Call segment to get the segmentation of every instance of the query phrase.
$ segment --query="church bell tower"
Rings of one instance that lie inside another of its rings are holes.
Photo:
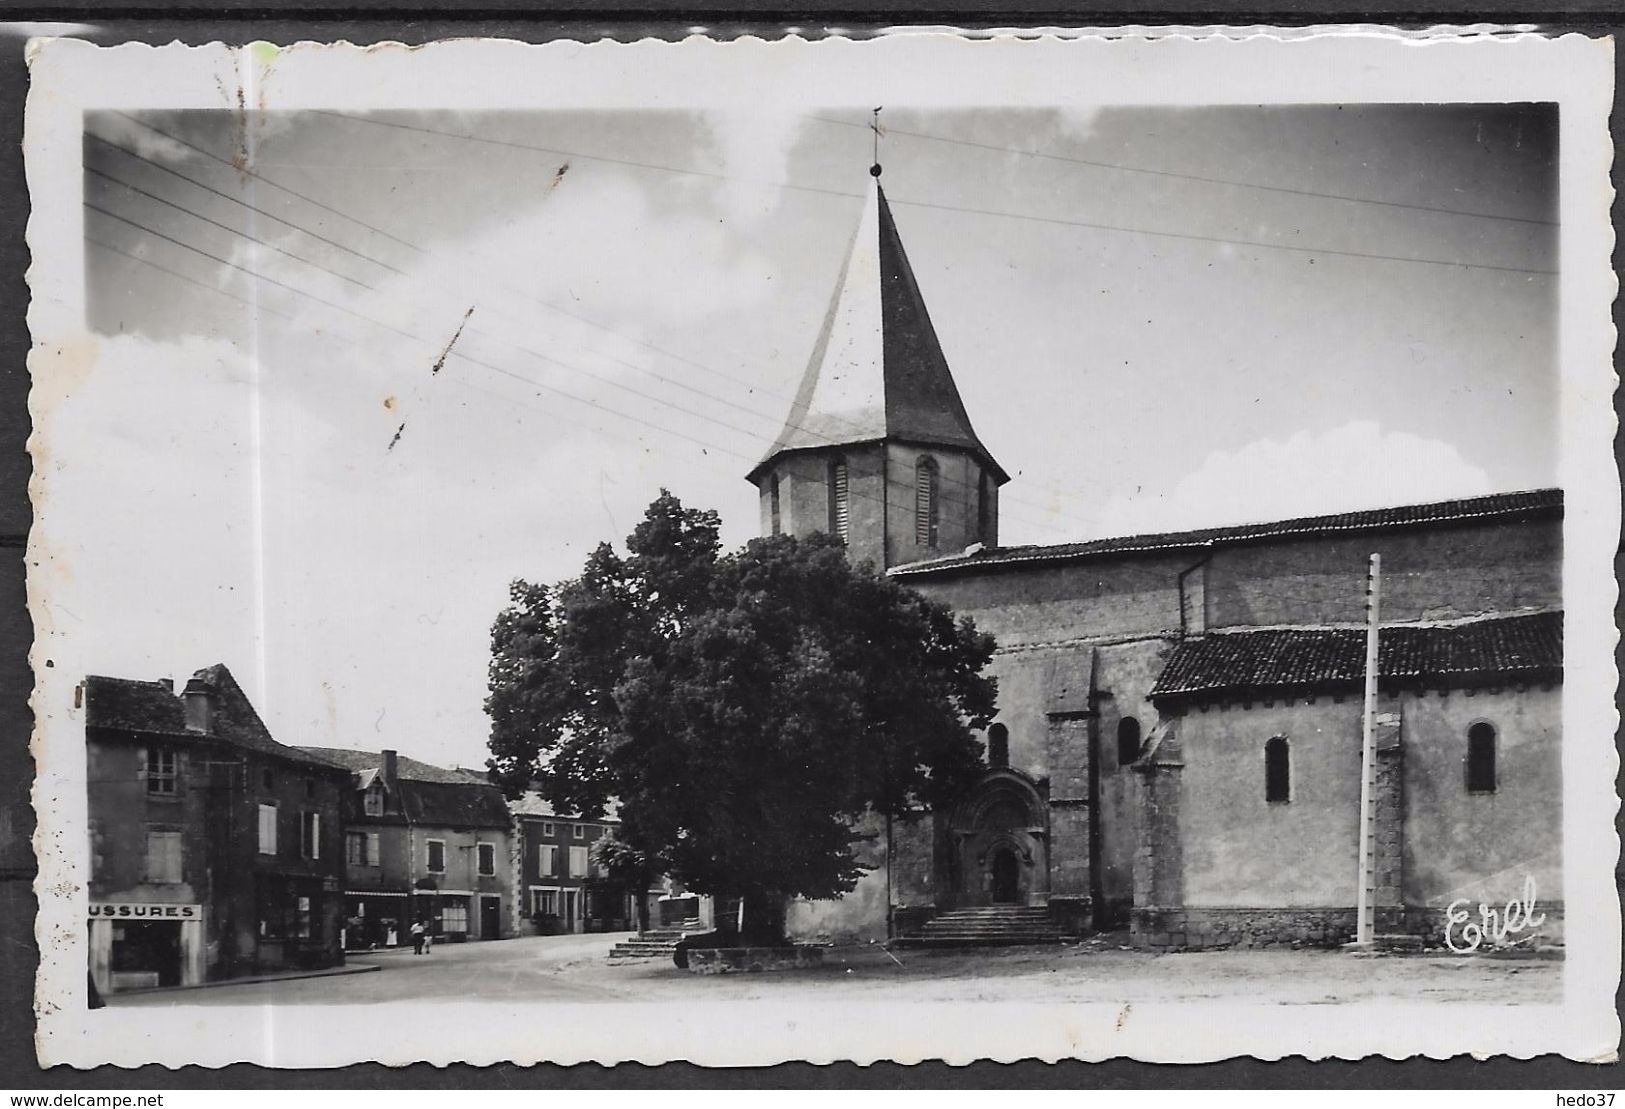
[[[769,450],[747,476],[759,490],[762,534],[806,535],[819,530],[842,536],[852,558],[885,568],[959,553],[973,544],[997,545],[998,490],[1009,478],[974,432],[920,293],[879,180],[880,166],[874,166],[858,226],[787,421]]]

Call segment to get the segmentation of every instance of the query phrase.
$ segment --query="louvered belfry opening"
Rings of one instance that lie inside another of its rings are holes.
[[[916,465],[915,516],[916,544],[934,549],[938,542],[940,512],[938,492],[939,480],[939,469],[934,457],[922,456]]]
[[[844,545],[849,539],[849,517],[848,478],[847,464],[843,456],[830,459],[829,468],[829,532],[839,538]]]

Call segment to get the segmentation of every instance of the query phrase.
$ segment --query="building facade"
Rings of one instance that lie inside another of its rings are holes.
[[[513,874],[510,861],[513,839],[507,807],[500,791],[480,774],[426,764],[388,749],[376,752],[334,748],[306,748],[310,753],[349,770],[343,813],[344,849],[348,875],[344,891],[347,946],[353,950],[399,946],[410,942],[411,924],[421,921],[440,939],[453,942],[507,938],[515,934]]]
[[[1562,491],[1546,490],[1230,527],[1038,547],[998,546],[998,489],[1008,478],[971,428],[878,181],[872,186],[841,280],[785,428],[748,477],[758,487],[764,533],[837,533],[852,555],[974,621],[998,641],[999,714],[985,736],[988,768],[953,810],[860,827],[859,860],[871,870],[844,899],[792,904],[788,924],[799,938],[872,939],[907,930],[944,909],[994,904],[1044,905],[1069,930],[1128,925],[1141,947],[1174,948],[1263,943],[1336,943],[1348,937],[1358,897],[1363,659],[1369,556],[1380,553],[1382,632],[1375,891],[1384,930],[1439,937],[1450,906],[1463,897],[1503,904],[1533,886],[1555,928],[1561,917],[1561,861]]]
[[[341,962],[342,871],[341,804],[349,779],[343,769],[274,740],[227,668],[220,664],[197,672],[177,697],[172,683],[90,676],[82,686],[86,728],[90,871],[88,915],[91,978],[103,994],[131,989],[196,985],[212,980],[295,967],[327,966]]]
[[[598,820],[558,813],[534,789],[509,803],[515,829],[513,866],[516,888],[523,891],[519,913],[521,930],[534,935],[624,931],[637,928],[636,892],[613,880],[593,857],[592,848],[600,838],[612,834],[618,824],[612,809]]]

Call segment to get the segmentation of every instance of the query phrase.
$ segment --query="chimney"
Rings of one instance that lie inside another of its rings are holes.
[[[166,677],[158,679],[158,684],[168,693],[173,694],[174,690],[174,685],[173,678]]]
[[[218,695],[214,689],[197,677],[192,677],[184,688],[183,694],[185,727],[187,731],[207,735],[213,735]]]
[[[386,786],[393,791],[397,786],[398,759],[396,749],[386,749],[382,752],[383,760],[383,779]]]

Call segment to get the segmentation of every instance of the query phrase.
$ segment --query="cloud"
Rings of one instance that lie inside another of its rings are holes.
[[[729,179],[723,186],[725,207],[730,217],[746,228],[759,224],[777,210],[783,191],[767,186],[788,180],[790,158],[803,121],[792,113],[730,113],[708,114],[705,118],[722,159],[722,171]]]
[[[1231,451],[1215,451],[1170,488],[1111,496],[1099,513],[1102,534],[1120,535],[1268,520],[1480,495],[1496,491],[1487,472],[1465,460],[1453,445],[1404,432],[1384,431],[1376,421],[1358,420],[1318,433],[1301,431],[1283,440],[1261,439]]]

